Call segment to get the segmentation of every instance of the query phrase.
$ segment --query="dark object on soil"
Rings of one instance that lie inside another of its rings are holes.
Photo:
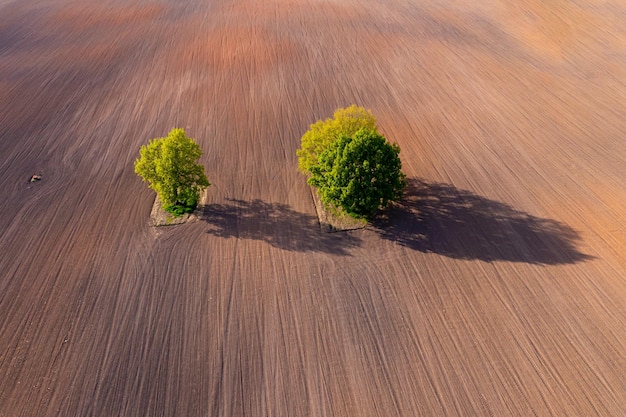
[[[33,182],[38,181],[42,179],[42,176],[37,174],[35,174],[30,178],[30,182]]]

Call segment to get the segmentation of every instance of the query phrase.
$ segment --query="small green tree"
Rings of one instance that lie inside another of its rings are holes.
[[[166,211],[178,216],[191,211],[197,206],[201,192],[210,184],[205,174],[203,165],[195,163],[202,154],[202,150],[194,140],[187,137],[183,129],[175,128],[164,138],[157,138],[150,141],[148,145],[141,146],[140,157],[135,161],[134,170],[156,192]]]
[[[376,121],[371,112],[362,107],[354,105],[350,107],[338,109],[334,112],[333,118],[318,121],[310,126],[309,130],[301,137],[301,148],[296,151],[298,158],[298,166],[300,171],[308,175],[311,174],[312,167],[316,166],[318,162],[318,156],[338,139],[342,136],[353,136],[360,128],[366,128],[372,131],[376,132]]]
[[[311,176],[308,180],[309,184],[317,187],[322,202],[328,206],[338,207],[351,216],[357,218],[369,218],[381,208],[386,207],[390,201],[399,200],[406,185],[406,179],[401,170],[401,162],[399,156],[399,147],[395,144],[390,144],[384,137],[375,131],[363,128],[351,137],[346,135],[342,136],[318,156],[318,164],[311,167]]]

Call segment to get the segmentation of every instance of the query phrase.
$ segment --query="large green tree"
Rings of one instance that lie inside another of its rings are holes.
[[[149,144],[141,147],[140,156],[135,162],[135,171],[157,194],[163,205],[164,209],[175,215],[180,215],[186,212],[191,212],[197,206],[201,192],[210,185],[204,171],[204,166],[195,162],[202,156],[202,151],[198,144],[192,139],[187,137],[183,129],[175,128],[164,138],[152,139]]]
[[[325,120],[320,120],[310,126],[309,130],[301,137],[301,148],[296,151],[298,158],[298,166],[300,171],[308,175],[310,174],[313,167],[317,165],[318,161],[318,156],[342,136],[353,136],[360,128],[366,128],[372,131],[376,132],[376,121],[371,112],[364,108],[352,104],[350,107],[337,109],[334,113],[333,118],[329,118]]]
[[[370,218],[381,208],[386,207],[390,201],[399,200],[406,185],[406,179],[401,170],[400,149],[396,144],[389,143],[386,138],[374,130],[362,128],[351,136],[343,135],[319,155],[317,164],[311,167],[311,175],[307,182],[316,187],[323,203],[329,206],[337,207],[353,217],[360,218]]]

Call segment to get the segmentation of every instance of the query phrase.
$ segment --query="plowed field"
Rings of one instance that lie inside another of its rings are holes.
[[[0,417],[35,416],[338,416],[625,416],[626,399],[626,4],[620,0],[595,1],[281,0],[255,1],[0,0]],[[295,151],[309,125],[352,103],[372,109],[386,138],[399,144],[409,185],[404,199],[366,229],[332,234],[321,231],[309,187],[296,169]],[[195,220],[180,226],[152,228],[148,221],[155,194],[132,172],[139,146],[180,126],[205,150],[202,160],[211,183],[205,208]]]

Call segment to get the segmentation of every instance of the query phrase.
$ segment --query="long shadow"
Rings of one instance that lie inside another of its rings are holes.
[[[285,204],[277,203],[268,203],[258,199],[250,201],[234,199],[226,199],[227,204],[211,204],[204,207],[200,216],[209,226],[207,233],[220,237],[227,238],[231,237],[263,241],[275,247],[290,251],[313,252],[322,252],[345,256],[350,254],[349,249],[360,246],[361,238],[345,233],[326,233],[321,231],[317,217],[295,211]]]
[[[580,238],[579,234],[568,226],[558,221],[536,217],[517,210],[503,203],[491,200],[447,184],[426,182],[420,179],[410,179],[402,202],[393,205],[379,218],[373,222],[373,228],[384,238],[418,251],[435,253],[458,259],[476,259],[489,262],[498,260],[536,264],[570,264],[592,259],[575,248]]]

